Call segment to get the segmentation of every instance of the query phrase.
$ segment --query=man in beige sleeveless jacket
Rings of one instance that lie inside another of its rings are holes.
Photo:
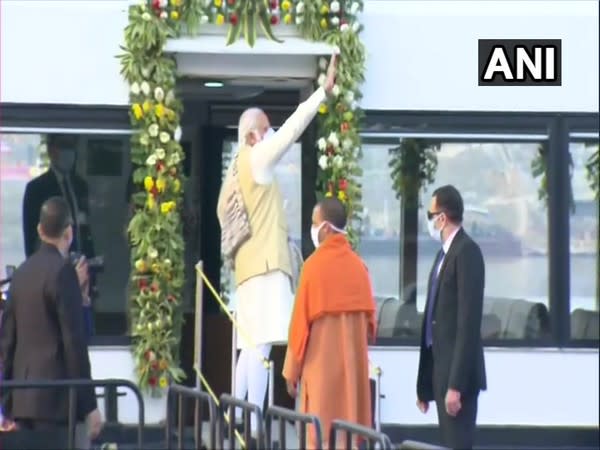
[[[238,129],[239,154],[232,161],[237,161],[238,184],[250,224],[251,237],[241,245],[234,258],[235,281],[237,289],[237,319],[242,332],[238,339],[238,346],[241,350],[237,365],[234,396],[244,399],[247,393],[249,402],[263,406],[268,380],[268,376],[261,359],[268,358],[273,343],[283,344],[287,342],[288,329],[293,305],[293,293],[291,287],[292,272],[288,242],[288,228],[281,195],[274,173],[275,166],[292,144],[297,141],[316,114],[319,107],[333,87],[335,79],[335,56],[332,56],[325,83],[297,108],[276,133],[271,131],[269,120],[265,113],[257,108],[248,109],[240,117]],[[226,200],[232,185],[231,180],[234,172],[230,166],[220,193],[217,211],[222,228],[226,226],[225,217]],[[245,342],[245,334],[253,341]]]

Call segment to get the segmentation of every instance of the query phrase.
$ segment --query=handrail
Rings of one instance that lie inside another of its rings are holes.
[[[217,430],[217,408],[211,396],[205,392],[176,384],[174,384],[168,387],[167,398],[166,439],[166,446],[167,450],[171,450],[171,446],[172,424],[171,415],[174,406],[174,397],[176,397],[178,430],[178,450],[184,449],[183,443],[184,427],[184,402],[185,398],[194,400],[194,437],[196,448],[200,448],[202,441],[202,421],[200,416],[201,402],[208,403],[210,433],[209,437],[208,448],[212,449],[216,448]]]
[[[341,420],[334,420],[331,425],[329,440],[329,448],[332,449],[342,450],[336,446],[337,440],[337,432],[344,432],[346,435],[346,444],[345,449],[348,450],[355,448],[352,438],[354,436],[363,440],[367,441],[367,448],[374,448],[374,444],[379,444],[379,450],[392,450],[393,447],[391,441],[387,435],[364,426]]]
[[[69,402],[68,415],[68,448],[73,450],[75,437],[77,393],[76,388],[87,387],[99,387],[103,388],[112,387],[122,387],[129,388],[135,396],[138,402],[138,421],[137,448],[143,448],[143,429],[145,422],[145,411],[143,398],[138,386],[129,380],[121,379],[90,380],[88,379],[64,379],[62,380],[2,380],[2,390],[21,389],[54,389],[59,388],[68,389],[68,398]]]
[[[279,431],[279,450],[286,450],[286,422],[288,420],[300,425],[299,438],[299,449],[303,449],[307,448],[307,442],[306,433],[308,425],[314,425],[317,447],[323,443],[322,428],[319,418],[313,415],[298,413],[296,411],[276,406],[268,408],[265,414],[266,418],[266,430],[267,448],[270,450],[275,450],[272,438],[272,422],[276,417],[279,421],[278,425]]]
[[[243,414],[244,434],[242,444],[242,448],[248,448],[247,444],[251,441],[251,416],[252,412],[256,416],[257,442],[259,449],[263,449],[265,444],[264,433],[264,426],[262,414],[262,410],[259,406],[237,398],[227,394],[222,394],[220,398],[220,417],[231,416],[235,417],[235,408],[241,409]],[[235,421],[227,420],[229,434],[230,448],[234,449],[233,440],[233,432],[235,429]],[[221,426],[219,429],[219,445],[223,448],[225,427]]]
[[[219,294],[202,269],[200,263],[195,266],[197,273],[209,290],[212,295],[228,318],[232,325],[233,330],[232,341],[232,394],[234,394],[235,380],[236,356],[236,350],[235,346],[238,332],[247,345],[253,348],[257,348],[253,340],[243,329],[239,324]],[[265,357],[257,355],[264,367],[268,372],[269,380],[268,384],[269,388],[268,394],[269,406],[274,405],[274,365],[272,361]]]

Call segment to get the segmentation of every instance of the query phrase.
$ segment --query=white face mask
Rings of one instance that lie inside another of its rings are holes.
[[[261,136],[259,131],[255,130],[251,131],[253,133],[257,143],[267,139],[274,135],[275,131],[271,128],[269,128],[266,133],[262,136]]]
[[[324,224],[328,223],[331,228],[341,234],[346,234],[348,233],[344,230],[338,228],[332,224],[328,222],[324,221],[320,225],[315,227],[314,224],[311,228],[311,239],[315,248],[315,249],[319,247],[320,244],[319,239],[319,233]]]
[[[439,215],[435,217],[434,217],[430,220],[427,221],[428,232],[433,240],[440,242],[442,241],[442,237],[441,235],[442,231],[441,229],[439,230],[435,228],[435,223],[440,216]]]

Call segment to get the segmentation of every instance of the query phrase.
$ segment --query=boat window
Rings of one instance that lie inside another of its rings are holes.
[[[570,308],[571,338],[575,340],[599,340],[599,281],[600,277],[599,266],[599,216],[598,177],[600,162],[598,158],[599,143],[598,139],[575,142],[571,142],[569,147],[572,163],[572,192],[570,218],[570,279],[571,299]]]

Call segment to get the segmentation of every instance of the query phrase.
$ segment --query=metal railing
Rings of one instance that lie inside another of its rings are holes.
[[[450,450],[445,447],[443,447],[423,442],[408,440],[402,442],[398,448],[400,450]]]
[[[356,447],[356,440],[365,441],[365,450],[392,450],[393,446],[388,436],[383,433],[376,431],[371,428],[356,424],[340,420],[334,420],[331,425],[329,440],[329,449],[341,450],[341,447],[337,446],[337,437],[340,432],[345,433],[346,441],[345,450],[351,450]],[[353,437],[356,439],[353,443]]]
[[[177,450],[184,450],[185,411],[186,413],[185,400],[192,400],[194,403],[194,436],[195,448],[202,449],[202,427],[204,422],[203,418],[202,409],[204,405],[208,405],[209,433],[209,440],[207,448],[212,449],[216,448],[218,421],[217,406],[209,394],[199,390],[175,384],[170,386],[167,393],[166,443],[166,450],[172,450],[173,409],[177,408]]]
[[[219,413],[219,442],[220,448],[224,448],[224,444],[226,437],[229,441],[229,449],[235,449],[236,417],[236,410],[242,409],[242,448],[248,448],[252,438],[252,429],[256,429],[256,444],[259,449],[265,448],[264,426],[262,412],[261,408],[254,404],[239,399],[227,394],[222,394],[220,398]],[[256,420],[256,426],[252,427],[252,420]],[[229,419],[225,419],[226,415]]]
[[[311,424],[314,428],[317,445],[320,446],[323,441],[322,434],[322,428],[319,418],[313,415],[304,414],[285,408],[274,406],[266,410],[265,419],[267,449],[271,450],[275,450],[274,442],[272,434],[272,428],[273,420],[278,419],[278,425],[279,433],[278,450],[287,450],[286,439],[286,421],[293,421],[299,428],[298,432],[299,444],[298,448],[303,449],[307,448],[307,426]]]
[[[77,389],[85,387],[102,388],[106,389],[110,387],[116,388],[123,387],[130,389],[133,393],[137,400],[138,406],[137,448],[143,448],[143,432],[145,413],[143,397],[138,387],[132,381],[121,379],[89,380],[83,379],[66,379],[64,380],[28,380],[24,381],[8,380],[3,381],[1,386],[3,394],[7,391],[29,389],[59,389],[68,390],[68,418],[67,422],[68,442],[68,449],[74,449],[75,435],[75,429],[77,421]]]

